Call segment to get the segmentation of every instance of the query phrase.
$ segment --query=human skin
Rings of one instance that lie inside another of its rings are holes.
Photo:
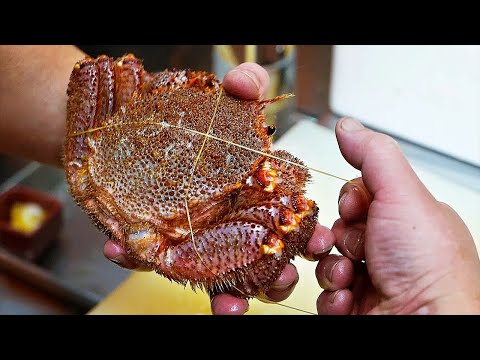
[[[0,50],[0,110],[0,151],[8,154],[57,166],[61,166],[61,154],[65,133],[67,96],[66,91],[73,65],[86,55],[75,46],[15,46],[1,45]]]
[[[472,235],[458,214],[448,205],[436,200],[417,176],[404,156],[398,144],[392,138],[365,128],[357,121],[347,118],[339,121],[336,127],[336,135],[341,152],[347,161],[361,172],[363,176],[345,184],[339,194],[339,218],[331,228],[336,238],[335,246],[343,256],[329,255],[319,262],[316,271],[318,282],[325,291],[320,294],[317,303],[318,314],[480,314],[480,262]]]
[[[0,80],[0,152],[56,166],[61,167],[61,157],[66,126],[66,110],[67,96],[66,91],[72,69],[75,63],[86,56],[79,48],[72,46],[0,46],[0,68],[2,72]],[[265,69],[254,63],[245,63],[239,65],[225,76],[224,83],[225,90],[240,98],[252,100],[262,97],[266,93],[269,83],[269,76]],[[298,281],[298,274],[294,266],[289,263],[266,295],[269,300],[280,301],[288,297]],[[334,237],[327,228],[317,225],[315,233],[307,248],[307,257],[318,260],[327,255],[334,243]],[[212,299],[212,312],[216,314],[243,314],[249,306],[245,300],[237,299],[227,294],[222,294]],[[149,270],[140,268],[128,257],[122,247],[109,239],[104,246],[104,255],[119,266],[136,270]]]

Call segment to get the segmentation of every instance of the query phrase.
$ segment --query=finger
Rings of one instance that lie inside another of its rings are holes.
[[[318,263],[315,272],[319,285],[324,289],[330,291],[335,291],[349,287],[352,283],[355,275],[354,266],[351,260],[346,257],[337,255],[329,255]]]
[[[326,227],[321,225],[317,223],[312,237],[307,244],[305,252],[302,257],[312,261],[317,261],[327,256],[330,251],[333,247],[335,243],[335,237],[332,231]]]
[[[353,306],[353,295],[350,290],[346,289],[342,289],[333,292],[327,291],[323,291],[320,295],[317,300],[317,311],[319,315],[346,315],[351,313]]]
[[[130,258],[124,249],[118,244],[112,240],[106,240],[103,250],[105,257],[116,264],[124,268],[139,271],[151,271],[151,269],[143,265],[138,263],[134,260]]]
[[[237,66],[226,74],[223,80],[223,85],[226,91],[232,95],[247,100],[257,100],[265,95],[269,85],[269,76],[267,71],[259,65],[255,63],[250,63],[246,62]]]
[[[351,289],[353,296],[354,302],[352,310],[352,314],[365,314],[370,312],[379,302],[379,298],[378,293],[371,283],[370,275],[369,277],[368,273],[367,268],[365,263],[357,262],[355,265],[355,279],[353,285]]]
[[[346,183],[342,188],[340,192],[338,204],[340,217],[347,222],[354,222],[362,220],[366,218],[370,204],[372,200],[372,196],[368,191],[363,183],[362,178],[356,178]]]
[[[358,261],[365,259],[365,230],[366,226],[364,222],[352,223],[350,224],[339,218],[332,227],[332,231],[335,236],[336,240],[335,246],[341,254],[353,260]]]
[[[269,300],[277,302],[282,301],[286,299],[290,296],[299,280],[299,276],[297,270],[293,264],[287,264],[282,272],[276,281],[272,285],[270,289],[265,293],[265,297]]]
[[[397,142],[389,136],[367,129],[356,120],[349,118],[343,118],[337,123],[335,131],[340,149],[345,159],[353,166],[362,172],[363,181],[371,194],[375,197],[377,192],[383,189],[385,190],[384,194],[394,199],[399,197],[403,197],[419,194],[432,198],[432,196],[422,183],[413,170],[403,154]]]
[[[211,308],[212,314],[217,315],[241,315],[245,314],[248,310],[249,306],[247,300],[237,298],[229,294],[224,293],[214,296],[211,302]]]

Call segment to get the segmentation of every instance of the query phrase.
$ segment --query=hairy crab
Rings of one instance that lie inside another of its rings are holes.
[[[130,54],[115,60],[104,55],[94,59],[88,57],[76,63],[72,71],[68,88],[67,131],[64,147],[64,167],[72,196],[105,234],[122,245],[135,260],[169,279],[203,289],[212,294],[229,291],[243,297],[253,297],[265,292],[290,260],[303,252],[316,224],[318,208],[314,202],[305,198],[305,186],[310,176],[299,159],[284,151],[271,151],[272,131],[265,123],[263,111],[267,105],[279,99],[247,101],[238,99],[225,92],[215,75],[204,72],[187,70],[150,73],[144,70],[140,60]]]

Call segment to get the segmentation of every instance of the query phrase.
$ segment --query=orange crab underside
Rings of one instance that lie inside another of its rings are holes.
[[[270,151],[271,131],[265,124],[263,110],[271,101],[244,101],[226,94],[215,75],[189,70],[149,73],[144,70],[140,60],[130,54],[115,60],[106,56],[84,59],[75,64],[68,88],[67,133],[64,148],[64,167],[72,195],[100,229],[124,247],[133,258],[164,276],[180,283],[199,287],[211,293],[229,291],[245,297],[257,296],[267,290],[290,259],[303,252],[314,230],[318,209],[314,202],[305,198],[305,186],[310,174],[304,169],[291,163],[302,163],[286,151]]]

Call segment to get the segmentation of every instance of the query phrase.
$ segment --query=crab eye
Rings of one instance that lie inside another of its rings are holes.
[[[267,135],[270,136],[274,135],[276,131],[276,127],[272,126],[268,126],[267,129]]]

